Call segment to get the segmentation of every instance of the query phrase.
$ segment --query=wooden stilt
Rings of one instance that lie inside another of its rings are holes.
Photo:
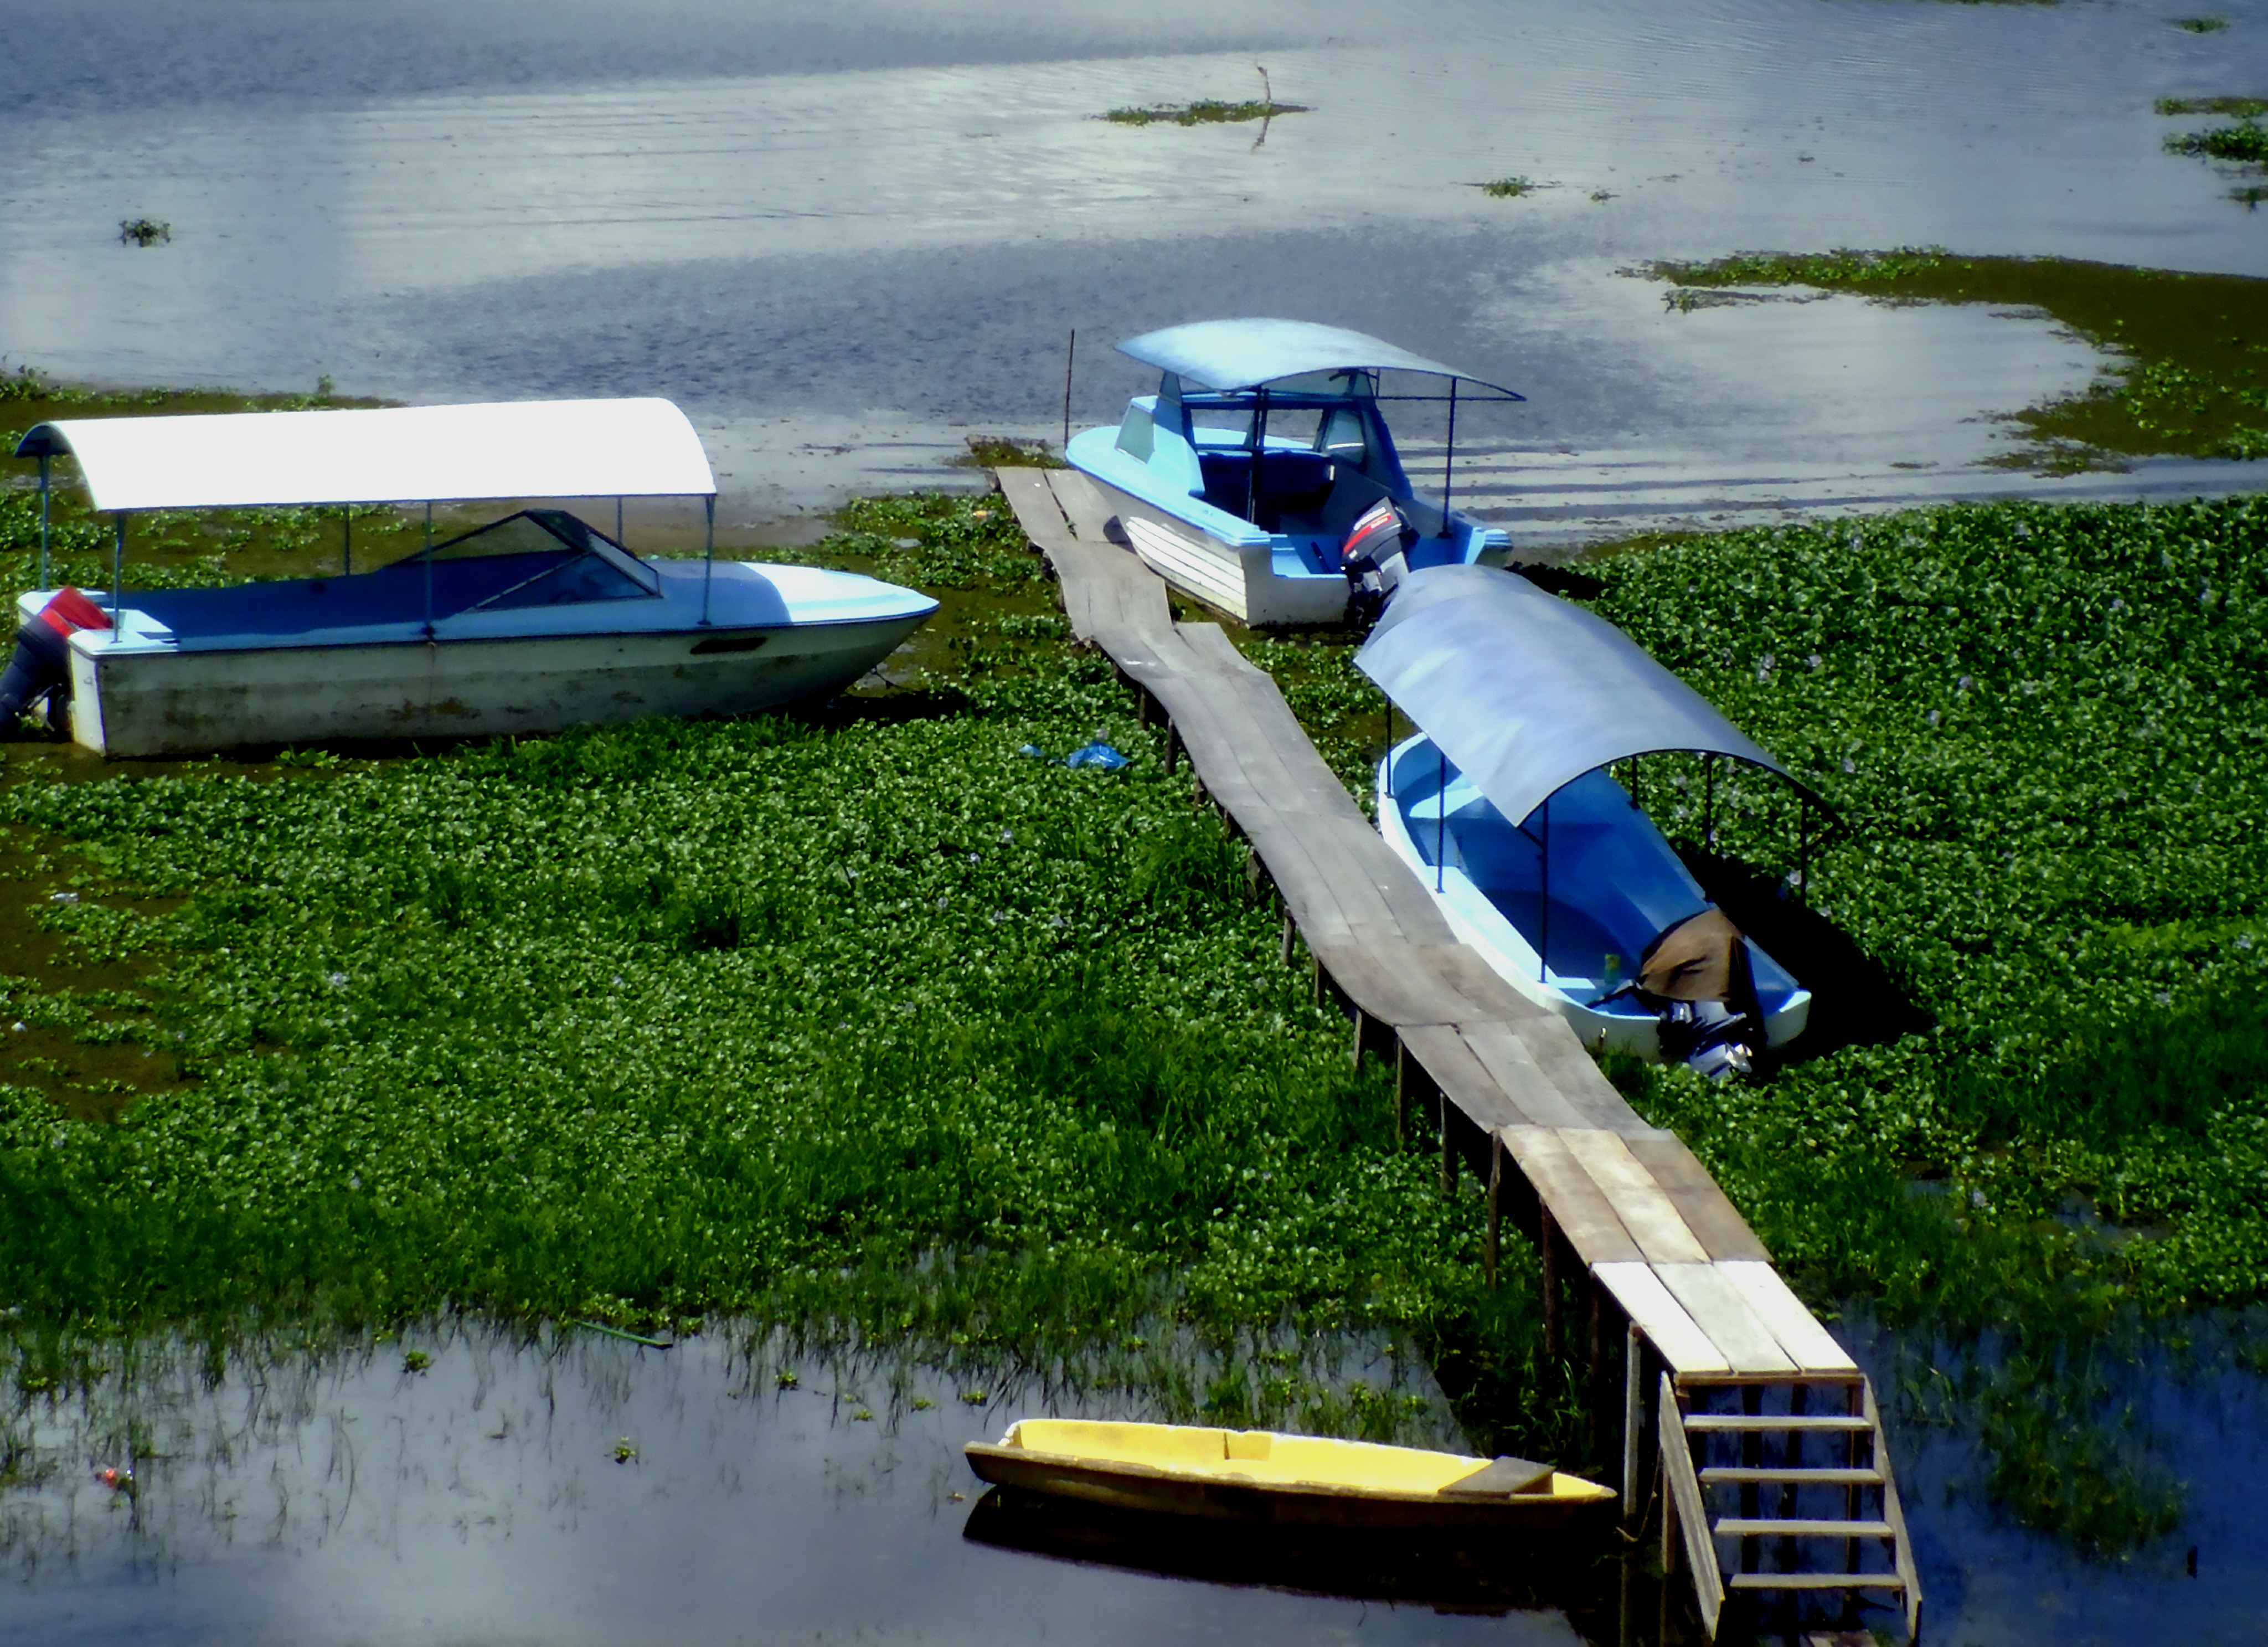
[[[1498,1287],[1501,1236],[1505,1149],[1500,1138],[1492,1131],[1488,1138],[1489,1161],[1486,1225],[1484,1252],[1484,1278],[1486,1286],[1492,1290]]]
[[[1625,1532],[1636,1536],[1645,1510],[1638,1496],[1645,1429],[1644,1374],[1645,1344],[1634,1323],[1626,1327],[1624,1348],[1624,1378],[1622,1522]]]
[[[1289,910],[1285,908],[1283,912],[1280,957],[1283,964],[1288,966],[1292,963],[1296,930],[1296,925]]]
[[[1564,1355],[1564,1338],[1561,1318],[1558,1230],[1548,1204],[1539,1209],[1538,1246],[1542,1263],[1542,1288],[1546,1356],[1556,1361]]]
[[[1441,1188],[1444,1195],[1454,1194],[1458,1177],[1457,1138],[1454,1130],[1456,1121],[1461,1119],[1447,1095],[1437,1092],[1440,1130]]]

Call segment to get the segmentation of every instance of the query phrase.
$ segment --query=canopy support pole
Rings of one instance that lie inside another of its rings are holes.
[[[626,547],[624,527],[624,500],[619,495],[616,499],[615,542],[618,546]]]
[[[1264,385],[1258,389],[1254,417],[1248,432],[1248,447],[1250,460],[1248,476],[1247,521],[1256,525],[1261,472],[1265,443],[1268,410],[1268,390]]]
[[[1446,754],[1437,744],[1437,757],[1439,764],[1439,775],[1437,793],[1437,845],[1436,849],[1437,893],[1444,890],[1444,875],[1447,803],[1447,770]]]
[[[1539,982],[1548,985],[1548,943],[1550,923],[1550,889],[1549,852],[1550,832],[1549,813],[1550,797],[1547,795],[1540,806],[1540,893],[1538,943]]]
[[[351,552],[351,506],[342,509],[342,575],[350,575],[352,571]]]
[[[711,495],[704,498],[704,570],[701,624],[706,627],[710,623],[711,590],[713,579],[715,497]]]
[[[434,638],[433,606],[432,505],[429,499],[425,507],[423,570],[424,631],[429,641]]]
[[[50,500],[49,455],[43,452],[38,458],[40,512],[40,554],[38,587],[43,589],[48,586],[50,572],[49,529],[49,506]]]
[[[1449,513],[1452,491],[1457,400],[1457,379],[1452,377],[1449,381],[1447,402],[1447,427],[1445,454],[1441,523],[1440,535],[1447,538],[1451,533]]]
[[[1713,822],[1713,790],[1714,755],[1704,754],[1705,777],[1704,841],[1705,849],[1713,853],[1715,842]]]
[[[1395,705],[1392,698],[1382,693],[1386,708],[1386,752],[1384,759],[1385,794],[1390,801],[1395,795],[1393,758],[1395,745]]]
[[[111,613],[114,637],[120,632],[122,626],[122,563],[126,535],[126,513],[122,511],[114,514],[113,597]]]

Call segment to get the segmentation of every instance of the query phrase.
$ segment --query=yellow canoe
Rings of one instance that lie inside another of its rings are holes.
[[[1097,1505],[1267,1524],[1395,1529],[1551,1529],[1602,1515],[1616,1502],[1613,1490],[1545,1466],[1320,1437],[1187,1426],[1068,1420],[1021,1420],[997,1444],[968,1443],[964,1451],[976,1475],[1005,1488],[1065,1496]]]

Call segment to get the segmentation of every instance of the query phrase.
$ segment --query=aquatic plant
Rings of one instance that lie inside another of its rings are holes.
[[[2200,98],[2161,98],[2156,100],[2154,112],[2166,116],[2200,114],[2217,114],[2249,120],[2268,115],[2268,99],[2231,96],[2214,96]]]
[[[143,217],[120,220],[118,238],[121,243],[144,247],[171,241],[171,224]]]
[[[0,1258],[18,1315],[0,1325],[0,1369],[83,1377],[105,1343],[183,1329],[225,1343],[268,1322],[310,1323],[317,1339],[463,1310],[510,1323],[739,1321],[785,1332],[801,1354],[839,1346],[955,1367],[978,1390],[1030,1374],[1119,1382],[1159,1410],[1237,1410],[1319,1425],[1403,1422],[1266,1354],[1355,1332],[1456,1355],[1501,1388],[1565,1380],[1542,1363],[1531,1289],[1483,1298],[1473,1206],[1443,1200],[1427,1157],[1395,1147],[1388,1074],[1347,1067],[1344,1030],[1279,961],[1274,918],[1247,893],[1241,847],[1190,801],[1107,665],[1064,644],[976,629],[951,677],[814,718],[646,723],[395,758],[248,771],[225,762],[82,782],[36,757],[11,760],[0,825],[42,860],[4,866],[38,902],[25,923],[62,959],[119,956],[142,982],[98,997],[56,986],[45,964],[0,980],[0,1011],[177,1060],[184,1081],[140,1096],[113,1122],[76,1119],[11,1065],[0,1065]],[[1037,563],[997,499],[926,497],[853,505],[830,551],[869,555],[1038,621],[1053,604]],[[1017,753],[1084,744],[1097,730],[1135,759],[1121,774],[1072,772]],[[1548,1401],[1507,1432],[1524,1444],[1567,1451]],[[0,568],[22,575],[22,512],[8,500]],[[67,553],[100,551],[99,533],[82,523]],[[1012,647],[1015,668],[970,666]]]
[[[2201,15],[2172,19],[2173,26],[2198,35],[2222,32],[2229,27],[2228,18],[2215,15]]]
[[[998,435],[973,435],[967,438],[967,453],[952,460],[956,467],[989,469],[1003,466],[1018,466],[1047,469],[1064,469],[1064,461],[1043,440]]]
[[[2268,127],[2264,127],[2255,119],[2247,118],[2234,125],[2217,127],[2197,132],[2169,135],[2163,144],[2169,152],[2254,165],[2268,162]]]
[[[1481,183],[1476,186],[1484,195],[1492,198],[1516,198],[1530,194],[1541,186],[1526,176],[1512,175]]]
[[[1188,127],[1201,124],[1244,122],[1312,111],[1308,106],[1263,101],[1232,101],[1200,99],[1189,103],[1115,107],[1098,117],[1108,122],[1138,127],[1162,123]]]

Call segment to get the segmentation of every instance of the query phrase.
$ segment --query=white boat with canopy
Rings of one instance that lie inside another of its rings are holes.
[[[0,687],[0,723],[11,724],[27,697],[42,696],[81,745],[114,757],[164,756],[311,741],[539,732],[652,714],[741,713],[834,692],[868,671],[937,609],[919,593],[846,572],[715,559],[715,479],[696,431],[670,401],[640,398],[370,410],[57,420],[33,427],[15,450],[39,462],[43,526],[38,589],[20,598],[18,661]],[[351,514],[343,517],[341,575],[181,590],[128,590],[123,577],[130,519],[166,510],[422,504],[427,507],[422,548],[375,571],[352,571]],[[51,589],[45,522],[52,460],[74,458],[93,507],[114,519],[112,586],[107,598]],[[622,543],[622,499],[674,497],[703,500],[707,550],[702,561],[644,559]],[[442,543],[433,542],[434,503],[611,499],[617,503],[612,536],[568,509],[525,506]]]
[[[1389,846],[1422,876],[1450,924],[1516,990],[1564,1016],[1587,1045],[1694,1062],[1716,1073],[1745,1067],[1756,1051],[1793,1041],[1808,1020],[1811,993],[1718,911],[1682,859],[1608,767],[1658,753],[1696,754],[1775,772],[1800,797],[1798,857],[1808,864],[1809,813],[1825,803],[1693,691],[1604,619],[1506,571],[1453,565],[1415,572],[1395,594],[1354,661],[1419,730],[1392,747],[1377,771],[1378,822]]]
[[[1252,626],[1339,623],[1351,598],[1380,592],[1379,566],[1389,562],[1387,586],[1403,566],[1506,562],[1509,538],[1450,508],[1461,386],[1463,402],[1520,402],[1521,395],[1359,331],[1292,320],[1254,318],[1203,321],[1146,333],[1118,345],[1121,353],[1161,372],[1157,393],[1133,398],[1119,426],[1086,430],[1066,443],[1065,460],[1103,488],[1130,548],[1177,589]],[[1386,425],[1381,406],[1391,402],[1443,403],[1448,426],[1439,502],[1417,495]],[[1385,384],[1415,378],[1445,386],[1388,391]]]

